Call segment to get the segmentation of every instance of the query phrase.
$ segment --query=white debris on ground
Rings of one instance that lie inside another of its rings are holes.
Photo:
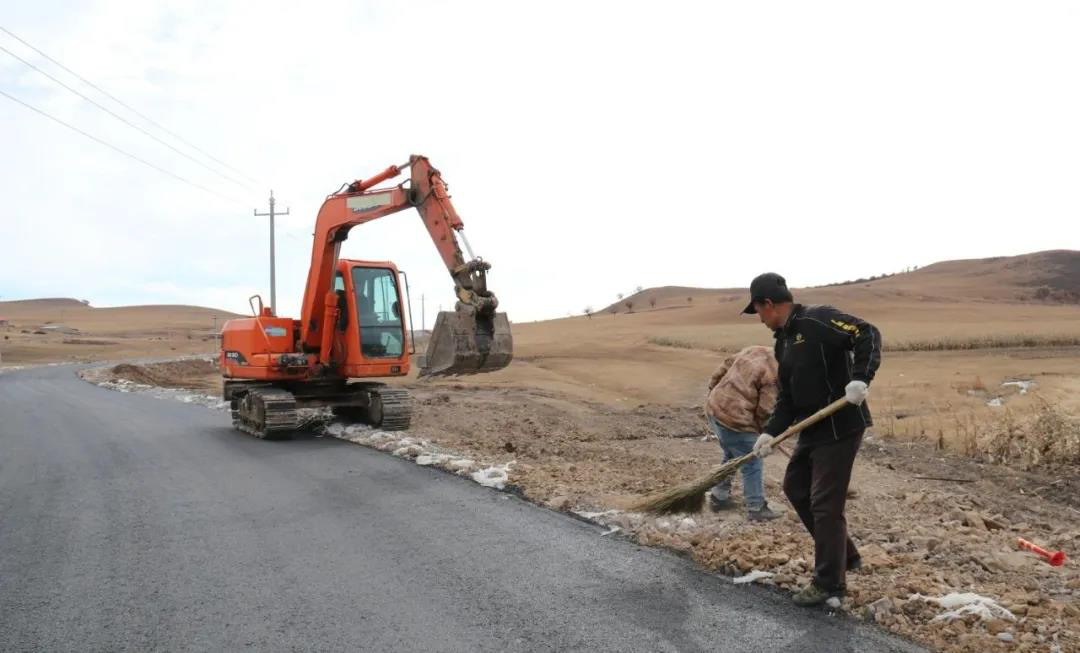
[[[390,453],[395,456],[413,460],[417,465],[437,467],[460,476],[467,477],[486,487],[503,490],[509,482],[510,470],[515,461],[485,467],[471,458],[441,449],[426,440],[409,437],[403,437],[362,424],[349,424],[334,420],[324,428],[325,434],[344,440]]]
[[[1002,606],[994,599],[973,593],[958,593],[954,592],[940,597],[930,597],[918,594],[910,595],[909,600],[919,600],[929,603],[935,603],[946,610],[932,619],[932,621],[952,621],[958,619],[962,619],[968,615],[976,615],[981,621],[990,621],[996,619],[1002,619],[1010,621],[1016,621],[1016,616],[1010,611]]]
[[[185,390],[146,385],[137,383],[124,379],[90,381],[94,384],[104,388],[124,393],[134,393],[147,394],[162,399],[169,399],[191,404],[195,404],[217,410],[225,410],[229,407],[227,402],[221,398]]]
[[[605,518],[622,513],[622,511],[615,509],[599,512],[572,510],[572,513],[586,520],[600,522]]]
[[[768,572],[760,570],[754,570],[749,573],[742,576],[736,577],[731,581],[735,584],[749,584],[761,580],[771,578],[775,575],[771,572]]]
[[[492,466],[475,472],[471,475],[473,480],[482,485],[488,487],[492,487],[499,490],[504,489],[506,484],[509,480],[509,473],[510,467],[517,461],[511,461],[505,464]]]
[[[1012,381],[1006,381],[1001,384],[1002,387],[1015,387],[1019,388],[1019,394],[1026,394],[1030,388],[1037,386],[1036,382],[1029,380],[1016,380]]]
[[[1035,382],[1030,380],[1011,380],[999,384],[1004,388],[1014,387],[1019,389],[1019,395],[1026,395],[1030,389],[1039,385]],[[1006,397],[1001,396],[996,396],[989,399],[986,403],[987,406],[994,407],[1000,407],[1004,405]],[[969,391],[969,394],[977,395],[982,393],[974,391]]]

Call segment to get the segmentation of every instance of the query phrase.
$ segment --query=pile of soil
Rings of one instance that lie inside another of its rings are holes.
[[[214,395],[220,395],[222,386],[220,372],[214,362],[204,359],[187,359],[181,360],[137,365],[124,363],[108,368],[108,376],[114,379],[124,379],[134,383],[159,387],[188,389]]]

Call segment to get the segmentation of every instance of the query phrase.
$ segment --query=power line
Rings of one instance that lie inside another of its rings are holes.
[[[232,202],[243,203],[238,200],[215,191],[158,166],[105,141],[41,110],[18,98],[0,89],[0,94],[17,103],[94,141],[159,172],[208,193]]]
[[[4,52],[29,67],[103,111],[125,124],[212,172],[237,185],[251,189],[247,185],[221,172],[186,153],[157,136],[136,125],[108,108],[75,89],[4,47],[0,45],[0,51]]]
[[[167,134],[222,166],[229,169],[252,182],[259,183],[256,179],[208,153],[162,125],[132,107],[118,98],[77,73],[1,25],[0,30],[7,34],[44,58],[126,109]]]

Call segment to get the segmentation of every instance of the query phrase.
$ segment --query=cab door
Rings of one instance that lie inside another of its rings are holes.
[[[377,376],[396,376],[408,374],[408,346],[403,315],[403,301],[398,282],[399,275],[393,265],[388,263],[376,264],[358,262],[349,268],[346,281],[347,305],[351,313],[347,330],[351,346],[347,358],[347,374],[354,377]]]

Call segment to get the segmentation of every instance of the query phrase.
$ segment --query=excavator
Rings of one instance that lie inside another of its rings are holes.
[[[369,179],[351,182],[326,198],[317,216],[309,271],[299,320],[278,316],[256,295],[249,299],[254,317],[229,320],[223,325],[220,365],[224,379],[224,399],[230,403],[233,427],[263,439],[285,438],[298,428],[298,408],[329,408],[336,415],[386,430],[408,429],[414,404],[407,390],[377,380],[409,375],[415,339],[408,338],[401,281],[403,276],[392,262],[339,259],[340,248],[352,228],[415,207],[454,283],[455,310],[438,313],[424,356],[417,356],[420,376],[444,376],[491,372],[508,366],[512,359],[512,337],[507,315],[496,311],[499,301],[487,287],[488,262],[474,255],[440,173],[425,156],[413,155],[405,165],[393,165]],[[400,175],[408,168],[410,178],[395,186],[375,188]],[[458,243],[459,235],[470,257],[467,261]]]

